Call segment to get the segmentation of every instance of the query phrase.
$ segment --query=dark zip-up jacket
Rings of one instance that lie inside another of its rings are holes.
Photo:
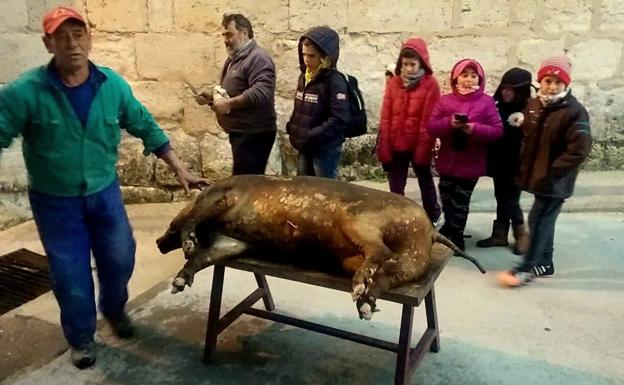
[[[592,140],[590,130],[589,117],[584,107],[569,93],[563,99],[549,106],[543,106],[539,98],[531,99],[525,110],[525,121],[523,125],[524,138],[522,144],[520,169],[516,182],[520,188],[531,193],[556,198],[568,198],[573,194],[574,186],[580,166],[590,153]]]
[[[286,127],[291,143],[299,152],[311,156],[328,147],[341,144],[345,138],[344,133],[350,118],[349,102],[346,82],[343,76],[336,69],[336,65],[339,55],[339,40],[336,32],[326,27],[315,27],[302,36],[299,43],[299,55],[301,72],[295,96],[293,113]],[[302,54],[302,42],[304,38],[310,39],[331,59],[332,67],[328,69],[323,69],[305,86],[305,67]]]
[[[224,64],[221,76],[221,84],[231,98],[243,95],[245,102],[245,107],[232,110],[229,114],[217,115],[217,119],[221,127],[227,132],[241,132],[254,133],[276,130],[276,115],[274,101],[275,85],[276,81],[275,66],[270,56],[254,40],[250,40],[233,58],[228,58]]]

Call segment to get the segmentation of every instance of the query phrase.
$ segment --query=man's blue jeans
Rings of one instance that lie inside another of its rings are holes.
[[[301,153],[299,154],[297,170],[297,175],[302,175],[322,177],[336,179],[338,175],[339,164],[342,152],[342,144],[337,144],[325,148],[311,156],[305,155]]]
[[[77,347],[92,341],[96,326],[96,311],[93,280],[91,270],[91,252],[95,260],[100,287],[99,307],[105,317],[116,318],[121,314],[128,299],[127,285],[134,267],[136,245],[124,206],[118,181],[97,193],[80,197],[59,197],[30,191],[29,196],[34,218],[45,250],[48,256],[51,272],[51,284],[61,310],[61,324],[65,335],[70,345]]]

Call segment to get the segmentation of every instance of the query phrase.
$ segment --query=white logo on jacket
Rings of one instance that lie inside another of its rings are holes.
[[[303,100],[303,91],[296,91],[295,99],[299,100]]]
[[[336,95],[336,99],[339,100],[346,100],[346,94],[344,93],[337,93]]]
[[[318,103],[319,96],[316,94],[314,94],[306,93],[304,97],[304,102],[313,103]]]

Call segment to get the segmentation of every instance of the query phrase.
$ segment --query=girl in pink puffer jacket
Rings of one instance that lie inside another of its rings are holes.
[[[436,164],[440,175],[439,188],[445,220],[445,224],[439,231],[463,250],[465,249],[463,234],[468,216],[470,199],[475,186],[480,176],[486,175],[487,144],[499,138],[502,134],[502,123],[493,98],[484,93],[485,83],[485,75],[482,67],[475,59],[463,59],[455,64],[451,72],[451,82],[452,92],[441,96],[434,109],[427,125],[427,129],[432,137],[440,138],[441,146]]]

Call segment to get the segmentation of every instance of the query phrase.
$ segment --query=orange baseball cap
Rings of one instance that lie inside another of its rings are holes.
[[[72,8],[63,6],[59,6],[50,10],[44,15],[43,20],[43,29],[46,34],[51,34],[64,22],[69,19],[73,19],[81,22],[86,25],[85,21],[78,11]]]

